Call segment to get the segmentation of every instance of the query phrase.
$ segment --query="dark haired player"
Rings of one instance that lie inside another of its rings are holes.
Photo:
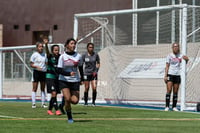
[[[97,94],[97,88],[98,72],[100,65],[100,59],[98,54],[94,52],[94,44],[92,43],[88,43],[87,46],[87,51],[86,53],[82,55],[82,59],[84,64],[84,82],[85,86],[84,97],[84,103],[85,101],[84,105],[88,106],[88,94],[90,86],[91,83],[92,89],[92,105],[95,106],[95,102]]]
[[[71,103],[73,104],[77,104],[79,101],[79,96],[80,90],[79,92],[80,86],[80,82],[82,85],[83,77],[83,73],[82,60],[81,55],[76,52],[75,53],[76,44],[76,40],[72,38],[71,38],[66,41],[65,46],[66,50],[64,54],[62,54],[59,58],[58,64],[59,80],[59,88],[63,90],[62,91],[65,101],[65,108],[66,114],[68,118],[68,123],[73,123],[72,112]]]
[[[51,46],[51,53],[49,52],[48,45],[48,39],[46,38],[44,38],[43,41],[45,45],[47,57],[48,61],[46,77],[47,91],[47,93],[51,93],[51,98],[49,102],[49,108],[47,112],[50,115],[54,115],[53,111],[52,113],[53,106],[56,112],[54,113],[57,115],[61,115],[61,113],[58,109],[57,96],[58,93],[60,93],[58,82],[58,75],[56,71],[59,57],[60,56],[59,51],[59,45],[55,45]]]

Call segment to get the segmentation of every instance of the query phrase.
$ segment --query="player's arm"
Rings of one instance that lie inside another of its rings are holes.
[[[45,43],[45,49],[47,56],[48,58],[50,54],[48,46],[48,43]]]
[[[30,66],[36,70],[41,71],[43,69],[38,66],[36,66],[35,67],[34,62],[30,62]]]
[[[80,58],[78,66],[80,76],[81,84],[83,84],[84,78],[83,65],[85,61],[85,54],[83,54]]]
[[[166,63],[165,71],[164,80],[166,84],[168,79],[167,73],[168,74],[170,64],[168,63]]]
[[[187,64],[189,60],[188,56],[185,56],[185,54],[182,58],[186,61]]]
[[[97,53],[96,62],[96,71],[95,69],[96,73],[99,71],[100,65],[100,59],[98,54]]]
[[[84,80],[84,79],[83,66],[81,65],[82,66],[78,66],[81,79],[81,82],[85,81]]]
[[[59,74],[61,74],[65,76],[73,76],[74,74],[74,72],[68,72],[64,71],[64,69],[59,67],[57,69],[56,67],[56,72]]]
[[[98,72],[100,67],[100,63],[97,63],[96,66],[96,72]]]

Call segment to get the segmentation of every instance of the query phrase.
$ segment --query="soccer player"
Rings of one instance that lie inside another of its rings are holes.
[[[82,59],[85,67],[84,68],[84,82],[85,86],[84,97],[84,103],[85,101],[84,105],[87,106],[88,104],[88,94],[90,86],[91,83],[92,89],[92,106],[95,106],[95,102],[97,94],[97,81],[98,79],[97,74],[100,67],[100,59],[98,54],[94,52],[94,44],[92,43],[88,43],[87,46],[87,51],[86,53],[82,55]]]
[[[180,111],[176,108],[178,97],[178,92],[179,86],[181,82],[180,72],[182,59],[184,59],[186,62],[187,63],[189,59],[187,56],[180,54],[180,50],[179,45],[178,43],[173,43],[172,46],[172,53],[171,53],[167,56],[166,61],[165,73],[164,80],[166,84],[167,91],[166,96],[166,106],[165,111],[169,111],[170,99],[172,89],[173,91],[173,99],[172,110],[175,111]]]
[[[72,38],[70,38],[66,41],[65,46],[66,50],[64,54],[62,54],[59,58],[58,64],[59,80],[59,88],[63,90],[62,91],[65,101],[65,108],[66,114],[68,118],[68,123],[73,123],[72,112],[71,103],[73,104],[77,104],[79,101],[79,96],[80,82],[82,85],[83,77],[83,73],[82,60],[81,55],[76,52],[75,53],[76,44],[76,40]]]
[[[41,95],[41,107],[46,108],[48,107],[45,104],[45,88],[46,72],[47,68],[46,65],[47,61],[46,59],[46,55],[47,54],[43,53],[43,44],[41,42],[37,42],[36,45],[36,47],[37,51],[33,53],[31,57],[30,58],[30,65],[33,69],[32,84],[33,85],[32,92],[32,108],[36,108],[36,94],[38,86],[38,83],[40,83]]]
[[[58,109],[57,96],[58,93],[60,93],[58,82],[58,75],[56,71],[59,57],[60,56],[59,51],[59,45],[53,45],[51,48],[51,53],[53,54],[50,54],[48,47],[48,38],[44,38],[43,41],[45,45],[46,52],[48,61],[46,77],[47,91],[47,93],[51,93],[51,98],[49,102],[49,108],[47,112],[50,115],[54,115],[54,113],[52,111],[53,107],[54,107],[56,115],[61,115],[61,113]]]

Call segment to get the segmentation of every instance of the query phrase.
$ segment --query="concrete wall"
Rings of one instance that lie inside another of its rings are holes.
[[[128,9],[132,8],[132,0],[41,0],[9,0],[3,1],[0,1],[0,10],[1,8],[0,17],[0,23],[4,25],[4,31],[3,29],[4,34],[3,45],[6,46],[29,45],[33,44],[42,34],[47,34],[51,31],[53,35],[53,39],[54,43],[61,43],[65,42],[67,38],[72,37],[73,33],[73,24],[74,14],[77,13],[93,12],[100,11],[117,10],[124,9]],[[26,27],[28,24],[30,27]]]

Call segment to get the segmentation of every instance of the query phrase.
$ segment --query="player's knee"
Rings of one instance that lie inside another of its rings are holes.
[[[89,87],[85,87],[85,92],[88,92],[89,91]]]
[[[78,104],[79,100],[78,99],[76,100],[72,100],[71,103],[74,104]]]
[[[71,102],[71,99],[70,98],[66,98],[64,99],[65,103],[67,103]]]
[[[74,104],[78,104],[79,100],[78,98],[74,96],[74,97],[71,98],[71,103]]]

